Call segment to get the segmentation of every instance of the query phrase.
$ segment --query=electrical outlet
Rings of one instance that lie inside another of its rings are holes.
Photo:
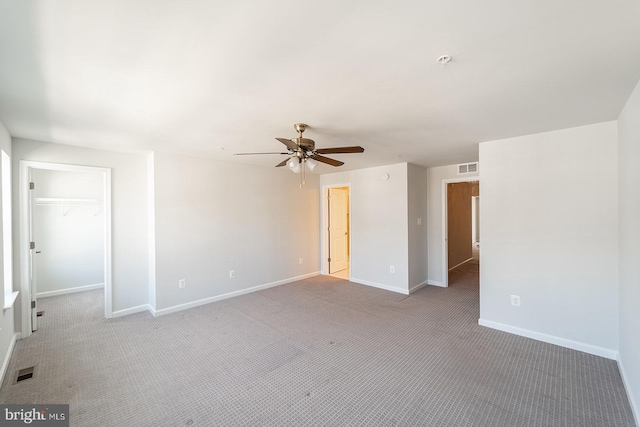
[[[303,263],[303,258],[299,258],[299,264],[302,265]]]
[[[422,218],[417,218],[417,225],[422,225]]]
[[[513,306],[520,307],[521,305],[521,303],[520,296],[514,295],[512,295],[510,296],[511,300],[511,305]]]
[[[389,270],[391,274],[392,273],[395,273],[395,268],[394,266],[390,266]]]
[[[235,276],[235,270],[230,270],[229,273],[229,278],[234,278]]]
[[[180,288],[184,288],[186,285],[186,279],[180,279],[178,282],[178,287]]]

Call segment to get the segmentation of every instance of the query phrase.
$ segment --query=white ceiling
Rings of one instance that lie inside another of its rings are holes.
[[[276,1],[148,0],[58,0],[54,1],[0,0],[0,119],[13,136],[65,144],[120,150],[157,150],[179,152],[270,166],[280,162],[281,156],[232,156],[237,151],[280,151],[283,147],[274,137],[295,137],[294,122],[310,124],[305,136],[314,139],[318,148],[362,144],[366,153],[330,156],[347,162],[341,170],[409,161],[426,167],[477,160],[478,142],[611,120],[615,120],[640,76],[640,0],[400,0],[390,1],[280,0]],[[451,54],[454,60],[445,66],[436,63],[437,56]],[[315,172],[325,173],[336,170],[323,164]]]

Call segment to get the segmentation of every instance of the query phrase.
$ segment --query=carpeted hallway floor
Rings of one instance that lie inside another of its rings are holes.
[[[102,319],[101,290],[39,300],[44,313],[39,331],[32,337],[18,342],[0,393],[1,403],[70,403],[71,426],[238,426],[242,425],[405,426],[629,426],[635,425],[615,362],[606,359],[478,326],[478,286],[424,287],[409,297],[325,276],[317,277],[157,318],[145,313],[109,320]],[[16,369],[36,365],[34,378],[13,385]]]
[[[454,269],[449,272],[449,279],[448,283],[450,287],[466,287],[470,291],[474,290],[477,292],[479,284],[479,259],[472,259],[472,260]]]

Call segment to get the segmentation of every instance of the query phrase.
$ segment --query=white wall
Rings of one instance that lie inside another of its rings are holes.
[[[412,164],[408,164],[408,242],[409,246],[408,255],[408,282],[410,290],[415,289],[427,283],[428,269],[428,250],[427,221],[427,169]],[[420,218],[420,224],[417,223]]]
[[[17,185],[18,179],[19,160],[24,160],[112,168],[112,276],[113,312],[148,304],[147,189],[146,155],[141,154],[123,153],[83,148],[14,138],[12,162],[13,166],[14,198],[14,218],[19,218]],[[19,271],[20,252],[17,238],[14,243],[14,271]],[[14,236],[19,236],[17,219],[14,223]]]
[[[321,187],[350,184],[351,208],[351,281],[407,294],[409,290],[408,281],[408,184],[407,163],[327,174],[320,176]],[[390,266],[395,266],[395,273],[390,273]],[[389,179],[385,181],[382,176],[389,173]],[[323,210],[327,206],[323,200]],[[323,254],[325,249],[323,244]]]
[[[640,159],[640,82],[632,94],[618,120],[619,148],[619,234],[620,324],[619,344],[620,358],[620,366],[637,422],[640,425],[640,279],[640,170],[638,166]]]
[[[305,188],[299,189],[299,176],[283,168],[266,168],[185,156],[154,153],[156,283],[156,309],[159,314],[248,291],[264,285],[274,284],[308,275],[316,275],[319,270],[319,205],[318,176],[309,174]],[[179,279],[186,279],[186,287],[179,290],[178,283]],[[229,270],[235,270],[235,278],[229,278]],[[299,264],[299,258],[303,258],[303,264]]]
[[[434,167],[427,170],[428,180],[427,195],[428,193],[427,209],[428,259],[428,283],[439,286],[443,286],[445,279],[446,272],[443,272],[443,220],[442,216],[443,212],[443,180],[448,179],[467,178],[471,179],[478,176],[478,174],[471,174],[459,175],[457,172],[457,165],[449,165],[448,166]],[[481,163],[479,167],[484,167]]]
[[[104,231],[103,174],[34,169],[32,173],[32,180],[36,185],[32,195],[35,199],[46,198],[95,200],[95,205],[88,204],[77,206],[63,206],[33,203],[33,228],[38,253],[36,255],[37,291],[40,296],[81,287],[104,284]]]
[[[615,121],[599,124],[484,143],[480,144],[481,183],[480,192],[482,247],[480,278],[480,306],[481,324],[511,331],[609,357],[615,357],[618,346],[618,257],[617,126]],[[510,306],[510,295],[520,295],[522,307]]]
[[[19,306],[19,300],[17,300],[12,309],[4,310],[0,309],[0,381],[2,381],[2,376],[5,372],[13,346],[16,337],[14,325],[14,321],[15,307]],[[9,156],[12,156],[11,137],[4,126],[0,121],[0,149],[4,150]],[[1,261],[4,255],[2,245],[0,245],[0,280],[4,279],[4,267]],[[2,228],[2,221],[0,221],[0,233],[6,232]],[[19,286],[14,285],[12,289],[19,289]],[[0,179],[2,178],[2,174],[0,170]],[[18,275],[14,275],[14,281]],[[0,241],[2,241],[2,237],[0,234]],[[2,187],[0,181],[0,189]],[[3,292],[4,287],[0,291]],[[3,207],[0,204],[0,209]]]
[[[472,231],[471,242],[474,243],[479,242],[479,230],[480,232],[479,223],[479,196],[472,196]]]
[[[147,156],[147,217],[148,239],[147,245],[148,253],[148,273],[149,277],[148,284],[148,305],[152,312],[155,312],[157,304],[156,301],[156,273],[155,230],[155,154],[150,152]]]

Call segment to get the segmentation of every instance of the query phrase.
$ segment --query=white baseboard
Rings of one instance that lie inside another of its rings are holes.
[[[14,333],[12,337],[6,354],[5,355],[2,365],[0,369],[0,386],[3,382],[6,374],[16,342],[20,334]]]
[[[409,294],[410,294],[420,289],[428,284],[428,281],[424,281],[414,286],[409,289]]]
[[[145,305],[141,305],[125,309],[112,312],[112,318],[122,317],[125,316],[132,314],[148,311],[152,311],[150,306],[147,304],[143,304]]]
[[[442,282],[438,281],[428,280],[427,283],[429,285],[441,287],[446,287]]]
[[[37,292],[37,298],[43,298],[61,295],[92,290],[104,288],[104,283],[98,283],[100,284],[85,285],[72,288],[68,288],[59,290],[43,292]]]
[[[448,271],[450,271],[468,262],[473,260],[473,257],[470,258],[448,269]]]
[[[382,289],[406,295],[409,295],[409,290],[403,289],[382,284],[361,279],[353,278],[353,276],[350,280],[351,282],[364,285]]]
[[[628,380],[620,355],[618,355],[617,361],[619,369],[622,379],[627,395],[631,409],[635,419],[636,425],[640,427],[640,408],[636,405],[636,401]]]
[[[261,285],[228,293],[203,299],[190,302],[169,307],[157,310],[154,310],[151,306],[147,306],[149,311],[155,316],[159,316],[173,313],[191,308],[234,297],[286,284],[312,277],[318,276],[320,272],[311,273],[282,280]]]
[[[552,344],[614,360],[618,359],[618,351],[571,340],[538,332],[504,324],[483,319],[479,319],[478,322],[479,325],[525,337]]]

